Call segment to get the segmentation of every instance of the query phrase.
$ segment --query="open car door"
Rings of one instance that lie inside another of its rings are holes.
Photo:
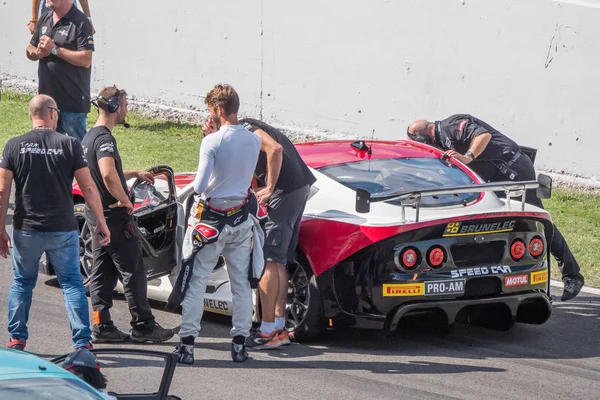
[[[167,400],[169,392],[177,363],[177,354],[141,349],[113,348],[102,348],[89,350],[97,356],[101,371],[107,378],[107,391],[119,400]],[[69,354],[65,354],[49,360],[60,366]],[[172,398],[177,398],[171,394]]]
[[[155,181],[153,185],[137,180],[131,186],[129,195],[134,207],[133,216],[137,224],[141,238],[144,255],[144,264],[148,278],[154,278],[169,274],[172,269],[176,264],[175,252],[177,221],[177,206],[176,189],[173,170],[167,166],[157,166],[147,171],[153,175]]]

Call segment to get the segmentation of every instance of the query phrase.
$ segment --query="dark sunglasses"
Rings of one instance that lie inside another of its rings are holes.
[[[58,108],[54,107],[48,106],[48,108],[56,111],[58,113],[56,114],[60,116],[60,110]]]

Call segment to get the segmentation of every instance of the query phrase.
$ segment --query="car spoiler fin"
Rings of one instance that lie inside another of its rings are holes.
[[[402,220],[405,221],[405,206],[415,207],[417,211],[415,223],[419,221],[419,210],[422,197],[482,192],[495,192],[500,191],[505,192],[507,198],[517,197],[521,196],[521,212],[525,207],[525,195],[526,190],[536,189],[537,197],[541,199],[546,198],[550,198],[552,187],[552,179],[549,175],[540,174],[536,180],[517,182],[508,181],[504,182],[496,182],[471,185],[463,185],[411,191],[382,196],[371,197],[369,190],[358,188],[356,191],[356,211],[360,213],[368,213],[370,210],[370,204],[374,202],[379,202],[393,200],[401,200]],[[511,202],[507,200],[507,208],[511,210]]]

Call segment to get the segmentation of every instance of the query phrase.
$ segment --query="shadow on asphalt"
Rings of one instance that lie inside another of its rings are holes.
[[[317,340],[285,347],[281,349],[268,351],[269,356],[280,360],[314,357],[325,354],[350,353],[357,355],[381,355],[426,356],[475,359],[502,358],[579,359],[600,357],[600,335],[596,334],[600,327],[600,297],[581,293],[577,298],[567,302],[560,302],[555,293],[552,317],[543,325],[515,324],[510,331],[497,331],[464,324],[455,324],[449,330],[426,319],[414,320],[386,337],[382,332],[347,329],[336,331],[327,331]],[[200,357],[202,348],[228,352],[230,343],[229,330],[231,326],[231,317],[205,312],[203,322],[213,323],[212,329],[202,330],[200,340],[195,346]],[[370,367],[365,363],[358,362],[356,369],[369,369],[375,371],[393,370],[392,366],[385,363],[377,363]],[[306,361],[313,364],[320,364],[322,368],[345,369],[343,365],[333,362],[329,365],[321,361]],[[154,310],[165,312],[163,302],[150,301]],[[421,369],[436,372],[445,365],[426,365]],[[168,352],[173,348],[177,337],[170,341],[154,345],[168,347]],[[201,337],[223,339],[222,343],[203,343]],[[51,279],[45,282],[58,287],[57,279]],[[124,300],[123,294],[115,294],[115,301]],[[208,361],[199,359],[200,366]]]

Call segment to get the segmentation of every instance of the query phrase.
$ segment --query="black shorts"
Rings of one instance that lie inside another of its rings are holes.
[[[267,220],[264,225],[265,236],[264,255],[266,261],[270,261],[286,265],[287,263],[295,260],[295,255],[298,239],[301,220],[310,191],[310,186],[308,185],[289,193],[281,195],[273,195],[269,201],[268,215]]]

